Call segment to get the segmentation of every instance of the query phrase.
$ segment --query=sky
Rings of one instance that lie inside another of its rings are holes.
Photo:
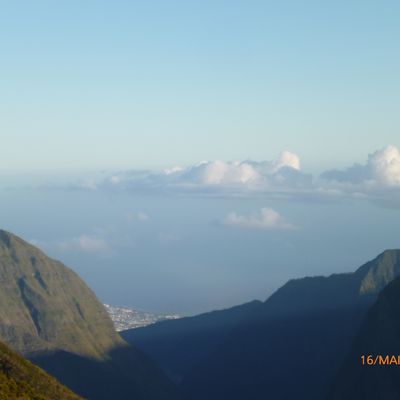
[[[2,11],[0,17],[0,145],[0,217],[2,225],[74,268],[105,302],[148,310],[191,314],[267,296],[292,277],[351,271],[386,248],[400,247],[398,240],[400,193],[400,100],[399,3],[394,1],[200,1],[0,1]]]
[[[385,144],[396,143],[398,132],[399,85],[398,16],[400,5],[394,1],[337,1],[333,2],[307,1],[132,1],[39,1],[1,1],[0,44],[2,53],[0,102],[2,114],[3,155],[0,162],[1,170],[26,172],[32,170],[165,167],[172,163],[189,164],[206,159],[271,159],[285,149],[298,153],[311,168],[331,167],[361,160],[368,154]]]

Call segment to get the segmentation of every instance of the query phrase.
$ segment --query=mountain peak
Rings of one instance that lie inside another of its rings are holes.
[[[362,277],[359,289],[359,293],[362,295],[377,294],[390,282],[395,278],[400,275],[400,250],[396,249],[388,249],[381,253],[374,259],[358,269],[355,274]]]

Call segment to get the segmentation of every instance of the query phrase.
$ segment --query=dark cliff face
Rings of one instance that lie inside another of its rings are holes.
[[[103,306],[92,292],[76,273],[59,262],[51,259],[38,249],[14,235],[0,230],[0,311],[0,339],[42,367],[76,392],[91,399],[175,399],[181,398],[176,388],[155,365],[136,349],[126,343],[114,329],[112,322]]]
[[[222,342],[227,334],[238,324],[256,317],[262,305],[261,301],[254,301],[227,309],[202,314],[197,316],[163,321],[141,328],[132,329],[120,332],[124,339],[133,344],[137,344],[140,349],[152,357],[176,383],[181,383],[190,372]]]
[[[400,278],[397,278],[382,291],[374,305],[370,308],[337,376],[329,394],[329,400],[377,400],[381,399],[390,400],[400,399],[400,341]]]
[[[284,399],[294,398],[320,400],[326,396],[328,389],[346,354],[366,312],[375,300],[377,295],[386,285],[400,274],[400,250],[388,250],[361,267],[353,273],[335,274],[328,277],[309,277],[290,281],[278,290],[263,303],[254,307],[242,306],[240,316],[230,310],[166,323],[159,323],[150,327],[124,332],[123,336],[153,357],[168,372],[179,379],[182,388],[196,400],[209,400],[225,398],[232,400],[246,398],[250,400],[269,398]],[[214,317],[222,320],[229,316],[229,324],[222,325],[209,323]],[[171,355],[176,354],[175,360]]]

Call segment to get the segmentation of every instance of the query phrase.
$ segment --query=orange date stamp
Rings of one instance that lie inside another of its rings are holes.
[[[361,357],[360,355],[361,363],[362,365],[371,366],[397,365],[400,365],[400,355],[362,355]]]

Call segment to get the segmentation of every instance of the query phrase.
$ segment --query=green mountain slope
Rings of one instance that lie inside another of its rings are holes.
[[[81,399],[46,373],[28,361],[24,359],[1,342],[0,345],[0,400],[18,399],[31,400],[77,400]]]
[[[99,302],[94,294],[74,272],[57,261],[49,259],[44,253],[17,237],[5,231],[0,231],[0,305],[0,338],[4,341],[11,344],[14,348],[26,355],[47,349],[70,351],[79,355],[102,359],[110,349],[123,345],[123,341],[114,330],[112,323],[103,307]]]
[[[400,398],[400,284],[400,277],[387,286],[382,292],[375,303],[368,312],[361,327],[333,385],[328,400],[396,400]],[[377,360],[375,365],[368,365],[367,357],[371,355],[371,363]],[[363,365],[362,355],[365,357]]]
[[[0,313],[0,339],[49,372],[75,392],[91,399],[139,399],[153,400],[176,399],[181,397],[174,386],[149,359],[125,342],[114,329],[112,322],[103,306],[89,288],[73,271],[57,261],[48,258],[43,252],[7,231],[0,231]]]

